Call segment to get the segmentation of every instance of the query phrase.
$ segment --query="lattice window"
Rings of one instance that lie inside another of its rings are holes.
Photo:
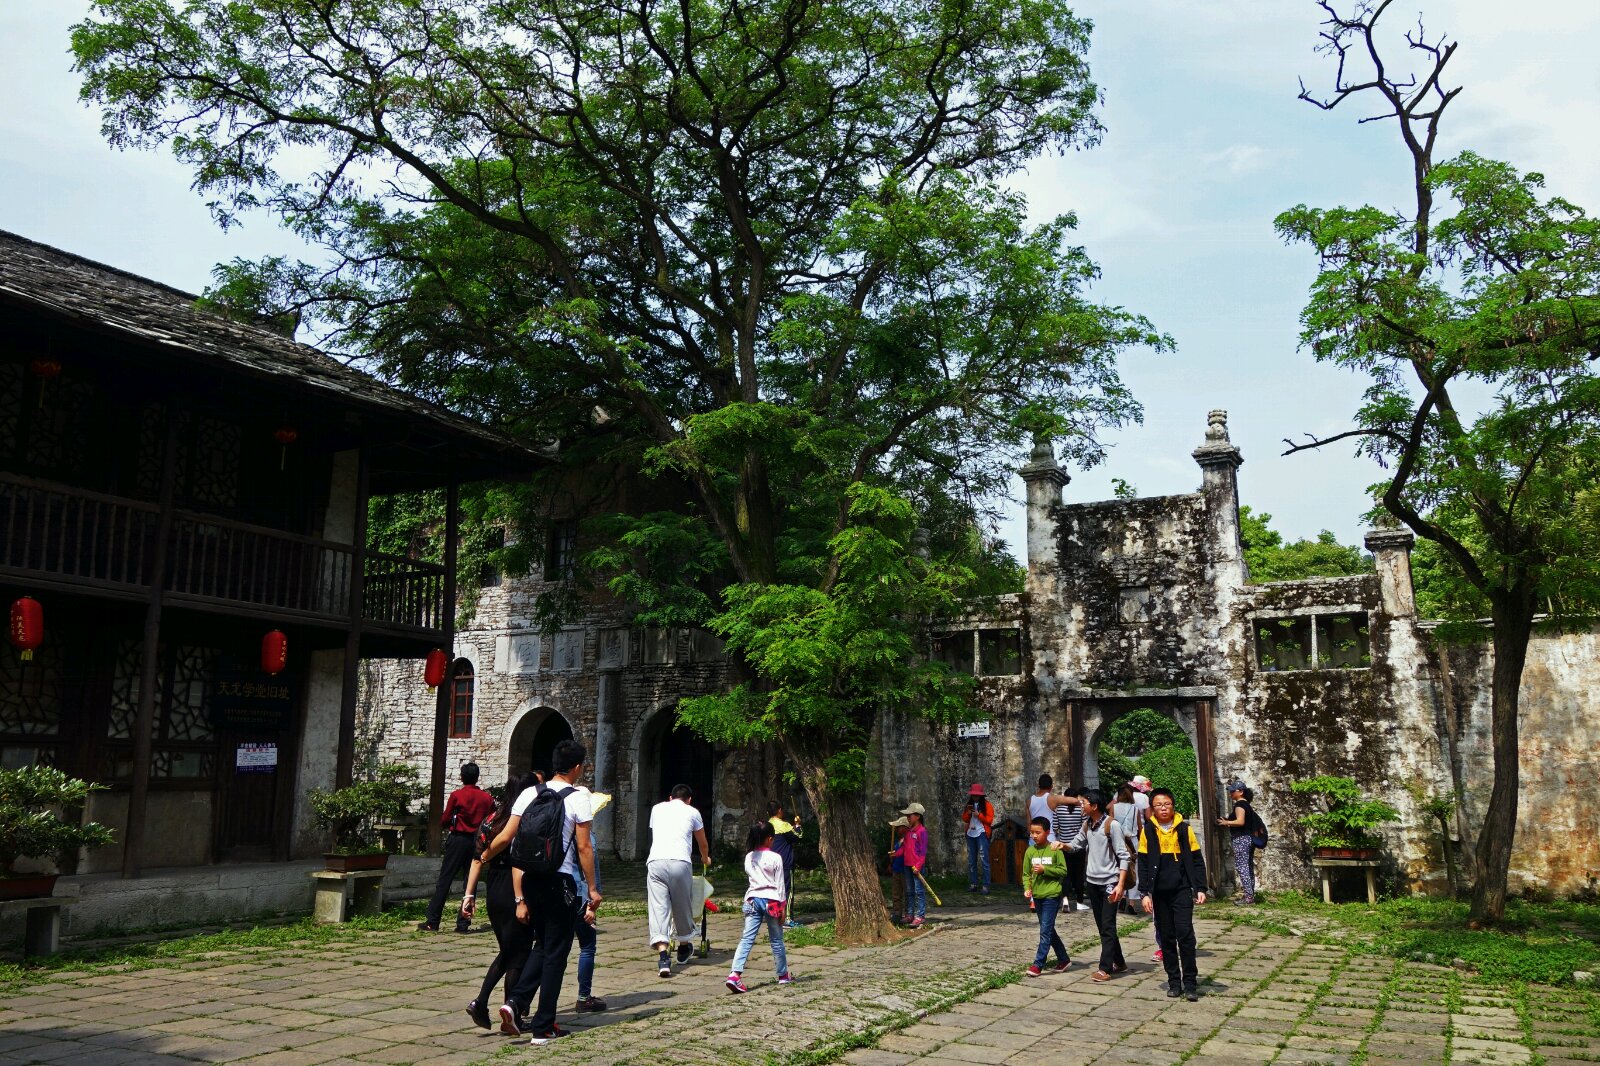
[[[475,669],[470,659],[462,658],[456,660],[452,673],[450,701],[450,737],[472,737],[475,705]]]
[[[1321,669],[1359,669],[1371,666],[1367,614],[1352,612],[1345,614],[1316,615],[1317,666]]]
[[[170,668],[171,682],[166,688],[161,717],[164,728],[157,734],[168,740],[183,741],[206,741],[214,738],[209,712],[210,697],[217,653],[209,649],[179,646],[174,651]]]
[[[158,671],[153,739],[182,742],[206,742],[215,738],[209,710],[217,657],[215,650],[186,646],[160,649],[161,663]],[[116,740],[131,740],[138,712],[141,659],[139,642],[129,640],[119,644],[114,664],[107,737]]]
[[[0,734],[31,736],[55,736],[58,732],[62,708],[64,681],[63,655],[59,645],[48,642],[36,650],[31,662],[23,663],[17,655],[0,650]]]
[[[25,369],[20,362],[0,361],[0,456],[8,459],[14,455],[20,429],[25,376]]]
[[[141,662],[140,642],[126,640],[119,643],[114,660],[107,733],[107,738],[131,740],[138,712]]]
[[[90,440],[94,389],[92,380],[77,375],[69,368],[47,384],[44,401],[33,411],[25,445],[25,463],[31,468],[69,480],[79,480],[83,474]]]
[[[148,403],[139,412],[138,444],[135,465],[135,490],[140,497],[147,499],[155,499],[159,496],[162,464],[162,455],[166,437],[167,413],[165,405],[158,403]]]
[[[195,425],[193,440],[186,465],[186,498],[206,507],[226,511],[233,511],[238,507],[240,463],[241,429],[237,424],[210,417],[200,417]]]

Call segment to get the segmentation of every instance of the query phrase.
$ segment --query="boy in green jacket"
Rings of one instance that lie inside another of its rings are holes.
[[[1024,856],[1024,885],[1033,898],[1040,928],[1036,958],[1024,973],[1031,978],[1041,976],[1050,949],[1054,949],[1058,961],[1053,972],[1064,973],[1070,966],[1069,954],[1055,927],[1062,901],[1063,881],[1067,874],[1066,855],[1050,846],[1051,822],[1043,817],[1035,817],[1030,824],[1030,845]]]

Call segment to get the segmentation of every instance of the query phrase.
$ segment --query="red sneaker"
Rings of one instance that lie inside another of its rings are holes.
[[[1042,971],[1041,967],[1035,964],[1030,964],[1025,971],[1025,976],[1030,977],[1038,977],[1042,975]]]

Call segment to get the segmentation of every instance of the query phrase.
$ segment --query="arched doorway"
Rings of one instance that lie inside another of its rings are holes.
[[[641,731],[638,755],[638,837],[642,856],[649,848],[649,811],[655,804],[665,799],[676,784],[687,784],[694,792],[693,804],[700,812],[709,836],[714,837],[714,791],[716,755],[712,744],[676,721],[675,707],[667,707],[656,712]]]
[[[570,724],[560,712],[548,707],[536,707],[525,713],[514,728],[510,742],[507,762],[510,775],[518,778],[533,769],[547,776],[551,771],[551,759],[555,746],[563,740],[572,739],[574,734]]]

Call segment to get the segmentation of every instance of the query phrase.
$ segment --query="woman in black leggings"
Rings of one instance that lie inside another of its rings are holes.
[[[528,958],[534,939],[533,926],[517,921],[508,849],[484,861],[482,856],[503,827],[520,792],[541,783],[542,778],[536,772],[527,774],[519,781],[507,783],[504,796],[493,816],[480,826],[475,849],[477,857],[470,866],[462,908],[463,917],[471,918],[476,904],[476,891],[481,875],[485,880],[488,918],[497,940],[498,950],[487,971],[479,996],[467,1005],[467,1012],[476,1026],[489,1030],[492,1024],[487,1004],[503,977],[508,996]]]

